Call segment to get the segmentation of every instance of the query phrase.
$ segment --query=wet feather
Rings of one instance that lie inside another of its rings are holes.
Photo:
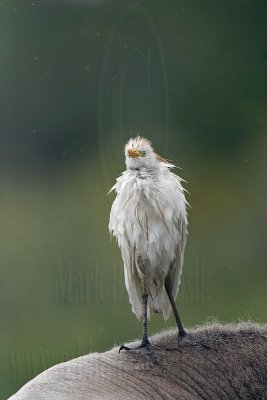
[[[171,309],[164,286],[166,275],[171,273],[173,297],[177,296],[181,277],[187,233],[187,205],[182,184],[182,179],[171,171],[175,166],[154,152],[150,142],[146,138],[138,137],[129,140],[125,147],[126,164],[127,168],[117,179],[110,191],[115,191],[116,196],[111,209],[109,227],[111,234],[115,236],[121,250],[124,266],[125,284],[128,292],[132,310],[138,318],[142,318],[141,280],[144,279],[149,296],[148,301],[148,315],[152,312],[162,312],[165,319],[169,317]],[[128,156],[133,153],[134,157]]]

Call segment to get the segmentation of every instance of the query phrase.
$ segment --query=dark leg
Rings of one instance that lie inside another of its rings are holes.
[[[178,312],[172,293],[172,286],[170,274],[169,276],[168,274],[165,280],[165,288],[170,302],[172,307],[176,322],[178,329],[178,339],[179,341],[184,337],[186,336],[186,333],[184,329],[178,313]]]
[[[172,307],[176,321],[178,329],[178,341],[180,342],[187,334],[184,329],[178,313],[178,312],[172,293],[172,286],[171,279],[170,275],[168,275],[165,280],[165,288]],[[199,342],[191,341],[192,342],[186,345],[193,346],[200,346],[208,350],[210,349],[210,346],[209,346],[204,343]],[[165,349],[168,350],[177,350],[175,349]]]
[[[150,347],[150,343],[148,339],[147,328],[147,310],[148,294],[146,289],[144,280],[143,279],[141,283],[142,295],[143,315],[143,334],[141,344],[135,348],[134,349],[146,348],[149,349]],[[123,346],[120,346],[119,352],[122,350],[132,350],[132,349],[126,346],[122,345]]]
[[[147,330],[147,307],[148,295],[146,291],[142,294],[143,312],[143,335],[141,345],[142,347],[146,347],[150,345],[150,343],[148,339]]]

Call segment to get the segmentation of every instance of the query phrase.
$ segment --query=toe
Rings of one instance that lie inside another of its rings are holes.
[[[119,349],[119,353],[122,351],[120,350],[124,350],[128,351],[132,350],[128,347],[124,345],[121,345]]]

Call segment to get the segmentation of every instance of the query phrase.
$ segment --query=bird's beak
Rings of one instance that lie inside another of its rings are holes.
[[[140,156],[140,152],[138,150],[134,149],[129,149],[128,151],[128,155],[133,158],[136,158]]]

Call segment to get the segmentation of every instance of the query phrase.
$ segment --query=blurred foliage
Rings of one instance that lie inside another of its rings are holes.
[[[127,1],[35,0],[2,0],[0,4],[1,48],[0,81],[1,103],[0,190],[1,242],[0,285],[1,399],[5,399],[39,372],[58,362],[92,351],[101,351],[140,335],[141,326],[131,312],[123,281],[122,262],[116,244],[110,242],[107,226],[113,196],[106,195],[114,180],[124,168],[123,145],[129,136],[138,132],[152,140],[158,153],[172,160],[183,169],[177,172],[187,181],[190,229],[182,285],[178,299],[181,315],[186,326],[199,324],[212,317],[225,321],[251,318],[260,321],[266,320],[265,308],[266,302],[267,158],[266,116],[267,98],[267,3],[259,0],[199,0],[136,1],[135,5]],[[165,324],[161,316],[154,316],[149,325],[150,333],[174,324],[173,318]]]

